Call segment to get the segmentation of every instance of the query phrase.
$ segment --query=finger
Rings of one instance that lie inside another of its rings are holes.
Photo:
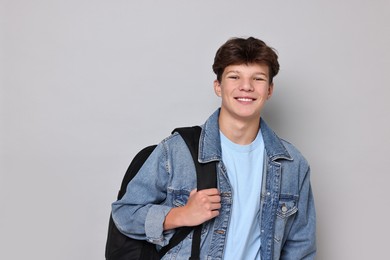
[[[213,210],[211,213],[211,219],[217,217],[219,215],[219,211],[217,210]]]
[[[210,202],[215,203],[219,203],[221,200],[221,196],[217,195],[209,195],[208,198]]]
[[[221,210],[221,204],[219,203],[214,203],[216,204],[212,204],[212,210],[215,211],[217,210],[217,212],[220,208]]]
[[[200,192],[203,194],[210,196],[211,195],[219,195],[219,190],[216,188],[212,188],[208,189],[204,189],[199,191]]]

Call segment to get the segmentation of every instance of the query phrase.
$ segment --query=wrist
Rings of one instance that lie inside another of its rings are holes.
[[[171,209],[166,216],[163,225],[163,229],[166,230],[174,229],[180,227],[184,226],[186,225],[185,220],[187,218],[183,217],[185,216],[184,212],[185,210],[185,206],[181,206],[183,207],[176,207]]]

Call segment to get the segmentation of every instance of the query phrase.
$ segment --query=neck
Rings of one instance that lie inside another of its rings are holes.
[[[260,126],[260,117],[253,120],[245,121],[247,120],[240,120],[229,118],[224,117],[220,115],[219,120],[219,126],[221,131],[228,139],[237,144],[246,145],[252,143],[255,139],[258,133]]]

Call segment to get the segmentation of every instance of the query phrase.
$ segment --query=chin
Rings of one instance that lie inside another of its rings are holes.
[[[260,113],[242,113],[238,114],[238,118],[239,117],[243,119],[248,121],[252,120],[256,120],[260,118]]]

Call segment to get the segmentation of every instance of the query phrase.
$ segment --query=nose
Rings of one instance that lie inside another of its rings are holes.
[[[240,90],[242,91],[246,91],[250,92],[254,90],[253,85],[252,87],[252,83],[250,79],[242,79],[242,81],[240,85]]]

